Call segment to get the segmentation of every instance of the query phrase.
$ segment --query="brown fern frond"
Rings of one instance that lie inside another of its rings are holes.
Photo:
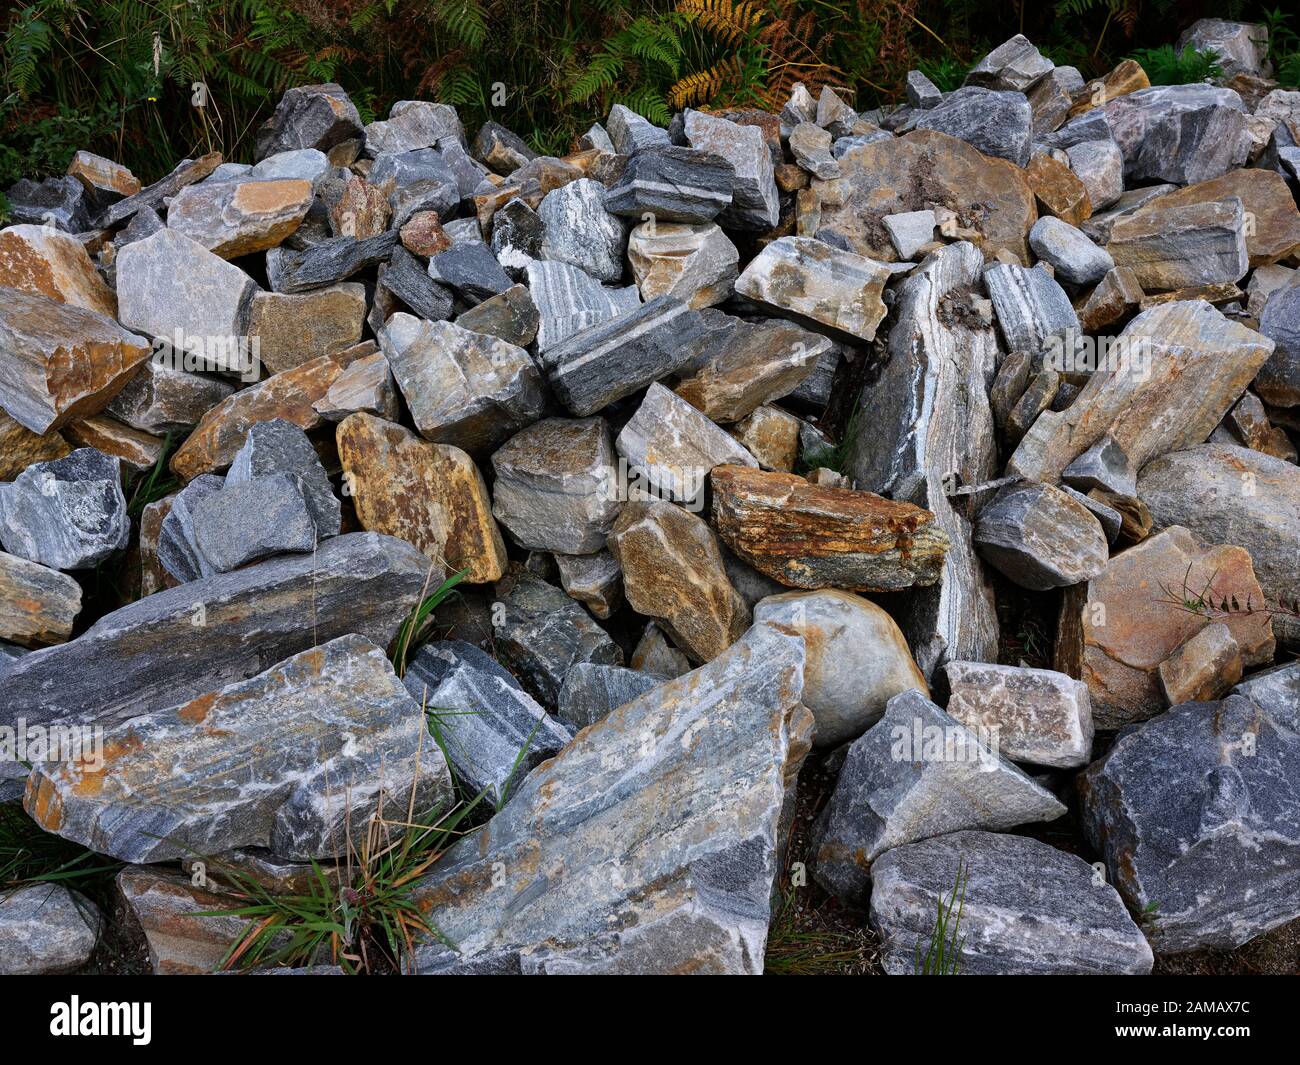
[[[1116,20],[1122,28],[1126,37],[1132,37],[1138,22],[1138,0],[1127,0],[1124,6],[1115,16]]]
[[[674,83],[668,90],[667,101],[672,108],[677,110],[706,104],[720,95],[728,85],[740,80],[742,73],[739,60],[733,56],[716,64],[707,70],[691,74]]]
[[[722,44],[734,46],[740,43],[762,20],[764,13],[760,4],[748,2],[733,3],[733,0],[678,0],[676,11],[691,18],[695,24],[707,30]]]
[[[423,70],[416,85],[416,93],[420,96],[434,96],[442,80],[449,71],[460,65],[466,54],[466,49],[460,48],[451,51]],[[416,72],[412,68],[420,65],[414,56],[405,71],[410,77]]]

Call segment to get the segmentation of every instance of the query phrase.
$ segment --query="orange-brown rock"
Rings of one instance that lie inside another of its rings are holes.
[[[70,637],[74,621],[81,607],[81,588],[77,581],[61,572],[17,556],[0,551],[0,640],[29,647],[40,647],[64,642]]]
[[[1244,300],[1246,295],[1236,284],[1229,282],[1219,282],[1188,287],[1168,292],[1162,292],[1143,297],[1139,304],[1139,310],[1145,310],[1168,303],[1202,300],[1216,306]]]
[[[757,460],[762,468],[791,473],[797,460],[801,422],[798,418],[774,406],[766,405],[758,408],[746,418],[731,427],[732,433]]]
[[[402,245],[413,254],[425,257],[430,257],[448,249],[452,246],[452,241],[443,228],[438,213],[432,210],[415,212],[406,223],[402,225],[399,234]]]
[[[622,570],[624,594],[636,612],[656,619],[694,662],[708,662],[719,655],[743,635],[750,622],[750,610],[728,577],[717,539],[703,519],[665,500],[630,502],[623,507],[608,537],[608,547]]]
[[[163,451],[163,439],[130,427],[107,415],[98,415],[67,425],[63,431],[66,438],[78,447],[89,447],[119,458],[126,465],[138,470],[149,469],[157,463]]]
[[[1061,606],[1055,668],[1083,681],[1089,686],[1095,726],[1111,730],[1155,715],[1165,708],[1158,668],[1186,641],[1212,622],[1221,621],[1230,629],[1247,667],[1270,663],[1275,647],[1270,615],[1265,610],[1245,610],[1247,603],[1263,606],[1265,599],[1254,572],[1250,554],[1243,547],[1205,544],[1182,526],[1174,526],[1114,556],[1095,579],[1067,590]],[[1218,605],[1235,599],[1242,610],[1221,612]]]
[[[106,194],[125,198],[141,191],[141,183],[128,168],[114,161],[81,149],[75,153],[68,166],[66,173],[76,178],[93,196]]]
[[[1077,95],[1069,113],[1069,118],[1073,118],[1119,97],[1150,87],[1149,77],[1139,63],[1131,59],[1125,59],[1105,75],[1087,83]]]
[[[39,295],[0,286],[0,401],[10,416],[31,431],[40,435],[101,411],[125,385],[139,365],[147,359],[152,348],[144,338],[126,330],[108,316]]]
[[[486,486],[470,455],[456,447],[425,441],[402,426],[362,412],[349,416],[338,425],[336,436],[346,493],[352,497],[361,527],[405,540],[451,572],[467,569],[466,582],[486,583],[498,580],[504,574],[507,561],[505,546],[493,516]]]
[[[1092,204],[1086,187],[1070,168],[1045,152],[1033,156],[1025,170],[1026,178],[1042,211],[1077,227],[1092,215]]]
[[[1219,177],[1187,186],[1156,198],[1142,210],[1156,215],[1168,209],[1219,201],[1231,197],[1240,197],[1245,213],[1244,229],[1251,268],[1275,263],[1300,250],[1300,213],[1284,178],[1276,171],[1252,168],[1230,170]]]
[[[140,598],[165,589],[178,586],[181,582],[166,570],[159,560],[158,547],[163,522],[171,510],[176,494],[172,494],[145,506],[140,514],[138,546],[140,579]]]
[[[1121,325],[1136,313],[1144,298],[1144,293],[1133,271],[1127,267],[1115,267],[1108,272],[1086,297],[1080,298],[1075,305],[1082,330],[1088,333],[1100,332],[1110,327]]]
[[[231,259],[276,247],[299,227],[313,200],[312,182],[299,178],[270,180],[232,181],[187,186],[173,198],[168,209],[168,225],[223,258]]]
[[[309,431],[324,421],[313,406],[324,396],[338,375],[357,356],[353,353],[363,349],[359,347],[318,358],[235,393],[208,411],[172,458],[169,468],[186,482],[201,474],[222,470],[230,464],[245,441],[249,428],[259,422],[283,419]]]
[[[967,230],[989,260],[1003,248],[1023,262],[1030,262],[1027,235],[1037,217],[1034,195],[1022,169],[1007,161],[985,156],[965,142],[938,131],[916,130],[898,138],[876,142],[848,151],[840,160],[842,176],[828,181],[813,180],[812,186],[798,195],[798,234],[810,237],[823,230],[842,239],[849,250],[877,261],[892,262],[899,258],[881,219],[886,215],[929,209],[938,204],[955,212],[957,228]]]
[[[268,372],[274,374],[300,366],[315,358],[344,351],[361,340],[367,308],[365,286],[357,282],[345,282],[297,294],[258,291],[254,296],[249,311],[249,337],[257,339],[259,355]]]
[[[70,454],[72,449],[58,432],[51,432],[41,435],[31,432],[0,409],[0,483],[14,480],[24,469],[35,463],[55,460]]]
[[[330,206],[328,213],[332,232],[337,236],[349,236],[362,241],[386,231],[391,211],[386,195],[378,188],[369,184],[364,178],[353,176],[346,183],[337,201]]]
[[[81,242],[71,235],[50,227],[18,224],[0,231],[0,284],[49,297],[60,302],[115,317],[117,312],[116,298],[97,272]]]
[[[761,572],[787,586],[883,592],[933,584],[939,579],[951,540],[935,522],[934,514],[917,506],[850,489],[819,487],[796,475],[735,466],[719,466],[711,474],[713,493],[712,521],[725,544]]]

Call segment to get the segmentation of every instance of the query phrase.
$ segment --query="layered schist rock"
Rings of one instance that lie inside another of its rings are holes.
[[[508,960],[519,971],[546,973],[761,973],[774,879],[780,869],[781,843],[792,809],[787,799],[808,747],[812,718],[798,701],[802,687],[802,640],[758,626],[726,654],[687,676],[663,684],[585,729],[562,753],[529,775],[510,802],[477,837],[457,844],[415,888],[415,900],[463,962],[492,957]]]

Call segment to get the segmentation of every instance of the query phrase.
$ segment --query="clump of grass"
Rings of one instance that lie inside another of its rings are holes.
[[[162,448],[155,464],[146,474],[140,475],[132,474],[127,480],[128,514],[137,520],[146,506],[163,498],[177,490],[180,486],[179,479],[166,474],[167,465],[173,444],[173,434],[169,432],[164,439]]]
[[[404,676],[410,656],[428,639],[431,631],[433,612],[467,576],[469,569],[462,569],[446,579],[430,594],[424,594],[402,625],[396,638],[390,658],[399,677]],[[433,572],[431,566],[423,591],[427,593]]]
[[[959,972],[962,949],[965,937],[960,935],[960,925],[964,910],[964,899],[969,876],[964,862],[959,862],[955,885],[946,897],[941,895],[937,901],[936,917],[928,945],[918,942],[915,948],[914,967],[916,975],[955,975]]]
[[[15,803],[0,804],[0,892],[37,882],[61,882],[71,887],[86,888],[101,885],[121,868],[121,863],[89,850],[73,842],[45,831]]]
[[[855,404],[842,433],[839,442],[817,448],[811,448],[801,453],[797,467],[797,473],[806,474],[821,467],[848,476],[854,443],[864,430],[865,416],[859,404]]]
[[[769,928],[763,971],[767,975],[818,975],[860,973],[870,966],[873,956],[869,934],[860,929],[849,931],[824,926],[802,917],[796,898],[796,892],[792,889],[782,895]]]

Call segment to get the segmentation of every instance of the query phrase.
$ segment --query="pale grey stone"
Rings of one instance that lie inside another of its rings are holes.
[[[891,240],[902,261],[912,260],[923,246],[933,240],[936,222],[934,210],[924,210],[883,216],[880,221],[889,234]]]
[[[1244,109],[1240,96],[1231,89],[1205,84],[1185,84],[1152,87],[1115,98],[1102,105],[1115,140],[1124,156],[1124,180],[1130,184],[1155,181],[1190,184],[1214,178],[1245,162],[1249,146]],[[1094,200],[1094,207],[1106,206]]]
[[[1071,169],[1083,184],[1095,211],[1099,211],[1117,202],[1124,193],[1123,153],[1112,139],[1082,141],[1065,148]]]
[[[557,713],[560,719],[575,729],[583,729],[606,717],[609,713],[664,683],[668,679],[620,666],[589,663],[577,663],[569,669],[559,694]]]
[[[1052,61],[1041,54],[1037,48],[1022,34],[1016,34],[983,57],[967,74],[965,84],[1000,90],[1007,90],[1024,93],[1054,70]]]
[[[942,100],[942,93],[934,83],[919,70],[910,70],[907,75],[906,84],[907,103],[912,107],[919,109],[929,109],[937,105]]]
[[[1259,324],[1260,332],[1275,342],[1274,352],[1258,373],[1253,386],[1264,401],[1275,406],[1288,407],[1300,406],[1300,285],[1295,284],[1294,273],[1284,286],[1280,286],[1267,298]]]
[[[1038,257],[1053,266],[1056,277],[1069,283],[1082,286],[1097,283],[1115,264],[1109,253],[1095,244],[1077,228],[1055,217],[1045,215],[1035,223],[1029,234],[1030,247]]]
[[[832,180],[840,176],[840,165],[831,152],[833,138],[830,132],[812,122],[802,122],[791,131],[788,140],[790,150],[797,164],[817,178],[823,180]]]
[[[964,141],[986,155],[1005,159],[1022,167],[1028,164],[1033,131],[1032,114],[1028,100],[1021,92],[1000,91],[969,85],[949,94],[936,106],[920,113],[915,122],[915,128],[936,130]]]
[[[1031,482],[1004,486],[980,514],[972,539],[983,558],[1018,585],[1038,592],[1080,583],[1099,575],[1109,559],[1108,541],[1098,520],[1089,510],[1055,486]]]
[[[1081,333],[1077,314],[1063,289],[1046,270],[996,262],[983,271],[983,281],[996,313],[998,324],[1009,350],[1042,354],[1054,340],[1067,342]]]
[[[155,435],[187,433],[210,410],[236,390],[235,384],[221,378],[190,372],[168,365],[166,360],[148,359],[106,408],[107,412],[133,428]]]
[[[605,208],[605,187],[588,178],[582,178],[548,192],[541,202],[537,213],[545,228],[540,257],[576,266],[599,281],[617,282],[622,278],[627,242],[627,223]]]
[[[192,518],[196,548],[216,573],[225,573],[262,558],[285,553],[312,551],[316,543],[316,527],[302,489],[293,474],[281,472],[225,485],[221,490],[201,498],[193,507]]]
[[[553,556],[560,581],[565,592],[586,607],[596,618],[607,619],[623,602],[622,575],[618,563],[606,549],[591,555],[579,555],[557,554]]]
[[[602,285],[579,269],[564,263],[539,261],[529,263],[526,268],[528,289],[539,314],[537,346],[540,355],[577,333],[635,309],[641,303],[637,287],[611,288]]]
[[[26,976],[65,973],[78,969],[88,961],[97,943],[102,922],[98,908],[85,896],[56,882],[37,882],[9,890],[0,897],[0,976]]]
[[[623,155],[630,155],[640,149],[650,146],[670,143],[668,132],[655,126],[645,118],[621,104],[614,104],[610,111],[605,124],[614,151]]]
[[[461,199],[458,178],[441,153],[431,147],[415,150],[381,153],[375,160],[367,176],[367,182],[386,196],[392,213],[390,227],[397,230],[418,211],[433,210],[441,217],[451,215]]]
[[[1269,60],[1269,32],[1265,24],[1202,17],[1181,33],[1176,46],[1180,52],[1189,47],[1199,51],[1209,51],[1215,54],[1226,78],[1239,74],[1267,76],[1273,71]]]
[[[210,560],[203,555],[198,546],[193,518],[193,510],[202,499],[221,491],[225,481],[222,477],[209,474],[200,474],[171,498],[171,506],[161,525],[157,547],[158,562],[171,577],[183,583],[214,575],[217,571]]]
[[[372,122],[363,128],[367,153],[376,157],[382,154],[407,152],[430,147],[445,139],[464,141],[464,130],[454,107],[439,103],[407,100],[394,102],[388,119]]]
[[[684,133],[691,147],[718,155],[730,162],[735,174],[731,204],[720,216],[720,223],[725,227],[750,230],[766,230],[776,225],[779,219],[779,196],[775,181],[772,158],[762,133],[757,127],[741,125],[719,117],[688,109],[684,118]]]

